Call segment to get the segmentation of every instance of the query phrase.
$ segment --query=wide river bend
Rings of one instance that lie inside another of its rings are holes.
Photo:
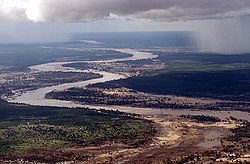
[[[209,111],[201,110],[197,111],[189,110],[180,110],[162,109],[142,108],[119,106],[95,105],[84,105],[77,103],[69,101],[54,100],[45,98],[46,93],[52,92],[52,91],[56,90],[60,91],[74,87],[85,87],[90,84],[92,84],[114,80],[124,78],[126,77],[124,75],[107,72],[95,70],[83,70],[65,67],[63,67],[64,64],[80,62],[78,61],[74,62],[56,62],[37,65],[29,67],[31,69],[35,71],[51,71],[74,72],[90,72],[97,73],[102,75],[104,77],[85,81],[81,81],[72,83],[68,83],[42,88],[36,90],[28,91],[17,97],[7,100],[10,102],[19,103],[23,103],[31,105],[47,106],[66,107],[72,108],[79,107],[83,108],[86,107],[96,109],[110,109],[139,114],[149,114],[153,115],[162,114],[166,114],[179,115],[183,114],[198,115],[206,115],[218,117],[223,118],[227,118],[231,116],[240,119],[250,120],[250,114],[246,112],[236,111]],[[152,59],[158,57],[151,53],[147,52],[143,52],[130,49],[113,49],[118,52],[127,53],[133,56],[128,58],[109,60],[105,61],[89,61],[92,62],[98,62],[96,63],[105,62],[113,62],[131,60],[148,59]]]

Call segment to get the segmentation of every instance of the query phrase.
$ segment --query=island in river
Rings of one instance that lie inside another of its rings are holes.
[[[216,54],[198,54],[182,48],[133,48],[135,49],[93,47],[84,49],[64,47],[65,51],[80,53],[85,52],[95,54],[87,60],[77,56],[67,56],[54,58],[47,62],[43,62],[23,68],[2,67],[1,74],[1,97],[14,104],[3,102],[1,106],[1,128],[0,134],[1,140],[1,162],[11,161],[16,162],[42,162],[97,163],[115,163],[119,162],[128,163],[153,163],[208,162],[248,161],[249,149],[249,133],[248,122],[250,118],[248,97],[249,93],[247,85],[249,80],[247,74],[249,67],[247,55],[236,56],[238,61],[232,60],[233,55],[223,56],[229,60],[221,60],[221,56]],[[219,85],[224,82],[220,75],[231,76],[235,85],[246,89],[237,88],[229,83],[223,83],[224,96],[218,89],[215,93],[210,86]],[[56,49],[49,47],[38,47],[44,49]],[[24,138],[25,134],[30,134]]]
[[[184,101],[183,106],[178,107],[178,98],[173,98],[173,96],[168,96],[168,105],[165,110],[154,108],[148,108],[125,107],[119,106],[115,104],[110,104],[116,106],[111,106],[104,103],[98,104],[84,104],[78,103],[82,101],[75,102],[73,98],[69,99],[64,99],[60,100],[58,97],[54,97],[54,99],[47,99],[46,94],[53,92],[64,91],[71,88],[84,88],[92,84],[107,82],[114,80],[123,79],[126,77],[123,73],[113,73],[91,69],[89,70],[85,70],[77,69],[69,67],[64,67],[64,65],[73,63],[73,62],[54,62],[28,67],[34,71],[43,72],[61,72],[90,73],[99,74],[103,77],[90,80],[79,81],[72,83],[68,83],[52,86],[26,92],[19,96],[16,97],[8,102],[22,103],[32,105],[48,106],[67,107],[86,107],[96,109],[111,109],[115,110],[117,109],[124,112],[130,112],[138,114],[172,114],[179,115],[186,114],[205,115],[209,115],[218,117],[223,118],[228,118],[231,116],[240,119],[250,120],[250,115],[247,113],[239,111],[231,110],[229,112],[224,110],[206,110],[210,106],[215,107],[220,105],[217,104],[222,104],[226,106],[225,104],[230,102],[219,100],[203,99],[201,100],[193,98],[183,98],[179,97],[179,101]],[[126,53],[132,55],[131,57],[122,59],[118,59],[103,61],[97,61],[96,64],[105,63],[111,63],[115,62],[139,60],[148,59],[153,59],[157,57],[157,55],[153,55],[152,53],[136,51],[137,50],[125,49],[119,50],[115,48],[115,51]],[[157,96],[156,100],[160,100],[160,96]],[[64,95],[67,95],[67,92],[62,92]],[[132,103],[126,103],[125,101],[125,106]],[[201,104],[197,105],[197,100]],[[78,63],[80,61],[75,61],[74,63]],[[174,110],[172,109],[183,109],[181,110]],[[143,101],[148,102],[147,99]],[[249,105],[246,102],[245,105]],[[93,61],[90,63],[94,63]],[[101,97],[103,98],[103,94]],[[172,105],[170,104],[172,101]]]

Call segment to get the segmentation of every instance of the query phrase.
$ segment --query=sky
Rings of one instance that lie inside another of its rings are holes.
[[[0,42],[4,43],[9,42],[27,42],[58,41],[70,39],[71,34],[83,32],[142,31],[195,31],[197,35],[197,42],[201,50],[207,50],[224,53],[243,53],[250,52],[250,47],[249,43],[250,39],[250,0],[0,0]]]

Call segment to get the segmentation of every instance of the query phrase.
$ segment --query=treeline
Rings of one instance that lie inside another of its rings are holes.
[[[134,95],[112,94],[108,94],[102,91],[93,89],[73,88],[63,91],[53,91],[49,93],[47,93],[45,97],[48,99],[56,99],[61,100],[74,101],[86,104],[102,104],[111,105],[130,106],[139,107],[152,108],[167,109],[165,108],[178,109],[189,109],[194,108],[194,106],[190,104],[184,103],[178,103],[169,101],[168,98],[160,97],[154,97],[138,95]]]
[[[10,104],[0,99],[0,159],[14,159],[17,154],[18,158],[22,157],[25,159],[24,155],[28,153],[33,155],[32,159],[39,159],[39,162],[44,162],[48,157],[42,154],[34,154],[32,153],[43,149],[52,150],[66,146],[68,147],[73,146],[99,145],[103,143],[123,143],[132,146],[136,146],[147,142],[151,139],[155,132],[155,130],[151,122],[140,119],[138,115],[128,114],[119,111],[99,110],[93,110],[86,108],[85,109],[79,108],[74,109],[53,107],[48,107],[30,106],[22,104]],[[62,155],[59,153],[54,155],[50,162],[53,163]],[[69,159],[74,159],[74,153],[73,153],[66,157]]]
[[[181,117],[190,119],[200,122],[219,122],[222,120],[220,118],[211,116],[201,115],[181,115]]]
[[[89,87],[110,88],[117,88],[124,87],[143,92],[150,93],[168,95],[188,96],[195,97],[207,97],[218,98],[227,100],[231,100],[246,101],[250,99],[250,89],[249,85],[250,79],[250,69],[243,69],[239,70],[218,71],[210,72],[170,72],[147,76],[142,76],[130,77],[130,78],[94,84]]]
[[[232,130],[232,132],[235,134],[231,136],[230,135],[230,139],[235,141],[246,140],[250,141],[250,122],[246,122],[248,121],[244,122],[243,126],[238,127]],[[248,145],[248,146],[250,150],[250,142]]]
[[[50,72],[41,72],[29,74],[22,73],[18,74],[13,73],[13,74],[8,77],[7,81],[0,85],[0,96],[10,96],[14,93],[11,91],[18,90],[33,90],[44,87],[66,83],[70,83],[79,81],[83,81],[102,77],[102,75],[94,73],[90,73],[82,72],[81,73],[75,72],[54,72],[48,71]]]

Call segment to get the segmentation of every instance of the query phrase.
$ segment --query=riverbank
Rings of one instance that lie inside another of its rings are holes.
[[[73,62],[52,62],[54,63],[49,63],[28,67],[35,71],[46,71],[77,72],[89,72],[99,74],[104,77],[85,81],[81,81],[73,83],[67,83],[50,87],[41,88],[39,89],[26,92],[21,95],[8,100],[9,102],[16,103],[20,103],[32,105],[45,106],[69,107],[71,108],[80,107],[84,108],[103,109],[108,109],[119,110],[125,112],[140,114],[150,114],[154,115],[165,114],[180,115],[184,114],[197,115],[207,115],[212,116],[219,117],[223,119],[225,118],[234,117],[240,119],[250,120],[250,114],[246,112],[236,111],[221,111],[199,110],[181,110],[163,109],[145,108],[141,108],[122,106],[95,105],[83,105],[75,102],[67,101],[54,100],[45,98],[46,94],[53,91],[62,91],[74,87],[79,87],[84,88],[88,85],[98,83],[125,78],[125,76],[120,74],[112,73],[103,71],[93,70],[83,70],[66,67],[62,66]],[[113,49],[119,52],[127,53],[133,56],[129,58],[120,59],[116,59],[107,61],[97,61],[100,62],[111,62],[131,60],[148,59],[152,59],[158,56],[151,53],[138,51],[129,49]]]
[[[79,87],[84,88],[91,84],[124,78],[126,76],[119,74],[96,70],[84,70],[65,67],[63,65],[67,64],[72,62],[55,62],[29,67],[34,71],[46,71],[79,72],[89,72],[101,74],[104,77],[85,81],[81,81],[73,83],[69,83],[42,88],[35,90],[26,92],[21,95],[14,98],[10,102],[27,104],[31,105],[46,106],[65,107],[74,108],[78,107],[83,108],[116,110],[124,112],[141,114],[143,119],[152,122],[157,130],[157,132],[150,142],[139,147],[133,147],[123,144],[110,142],[107,144],[102,144],[97,146],[85,147],[77,146],[62,147],[55,150],[42,149],[34,153],[37,154],[44,153],[46,152],[53,155],[60,154],[66,155],[70,153],[81,155],[82,159],[78,160],[68,161],[72,163],[86,161],[86,163],[110,163],[115,162],[130,163],[143,161],[144,162],[150,162],[163,163],[167,160],[182,160],[181,157],[187,157],[191,154],[202,153],[205,151],[214,151],[221,150],[222,146],[220,140],[221,138],[226,137],[231,134],[230,130],[238,125],[237,123],[232,120],[227,118],[233,117],[239,119],[250,120],[250,116],[247,112],[233,111],[188,110],[157,109],[155,108],[140,108],[125,106],[95,105],[94,104],[84,105],[76,102],[55,100],[45,98],[46,94],[52,91],[62,91],[74,87]],[[197,122],[184,118],[179,117],[179,115],[205,115],[218,117],[224,121],[216,123],[212,122]],[[131,60],[137,60],[142,58],[144,52],[138,52],[134,50],[122,50],[122,52],[130,53],[132,55]],[[210,157],[214,155],[207,156],[198,154],[200,156],[204,156],[211,161]],[[107,62],[115,62],[118,60],[114,59],[113,61],[104,61]],[[181,98],[175,97],[176,100],[184,100]],[[147,58],[148,58],[150,54],[146,54]],[[156,57],[153,53],[151,57]],[[194,100],[188,99],[189,102]],[[129,60],[127,58],[123,60]],[[119,59],[121,62],[123,59]]]

